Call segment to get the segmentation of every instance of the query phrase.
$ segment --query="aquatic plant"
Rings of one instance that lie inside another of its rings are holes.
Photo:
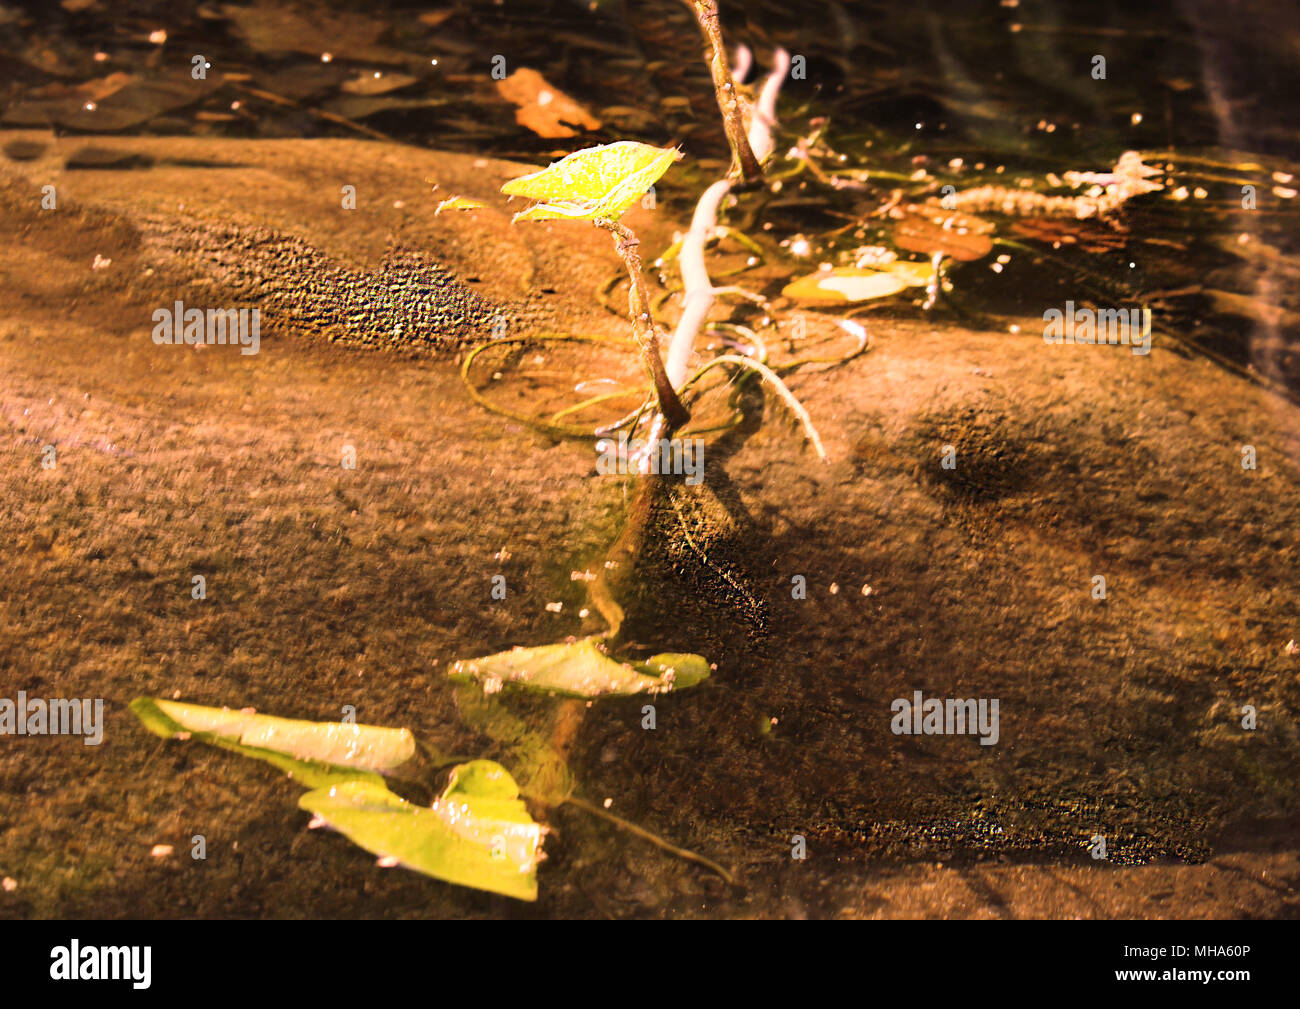
[[[312,826],[330,825],[389,866],[400,865],[452,883],[533,900],[546,828],[532,819],[522,799],[528,798],[544,809],[569,803],[730,880],[728,870],[702,856],[678,847],[577,797],[564,758],[590,701],[606,696],[655,695],[700,684],[713,672],[708,659],[693,653],[662,653],[636,663],[614,655],[624,614],[602,570],[589,587],[592,602],[608,624],[604,634],[451,662],[447,668],[461,715],[471,726],[507,748],[513,770],[491,760],[457,760],[418,744],[407,730],[341,723],[316,723],[141,697],[130,707],[148,730],[167,739],[194,739],[269,763],[309,790],[298,803],[313,814]],[[751,340],[749,352],[720,354],[687,376],[695,342],[718,295],[739,290],[713,287],[705,267],[705,245],[719,236],[717,214],[728,193],[761,180],[762,162],[771,154],[776,95],[789,62],[782,51],[755,108],[738,88],[727,65],[714,0],[687,0],[711,49],[710,68],[733,157],[729,175],[708,188],[698,203],[690,229],[678,246],[685,294],[684,312],[672,336],[667,367],[661,354],[664,342],[645,283],[639,239],[620,219],[682,156],[681,151],[626,140],[574,152],[548,167],[506,182],[501,192],[536,201],[513,218],[517,222],[554,221],[585,222],[608,231],[627,272],[632,336],[650,384],[643,405],[622,420],[595,430],[537,424],[542,430],[587,436],[646,425],[650,444],[673,435],[691,419],[681,397],[715,368],[729,368],[738,376],[758,375],[791,408],[821,458],[826,456],[809,415],[765,360],[766,352],[756,334],[733,325]],[[610,554],[630,558],[639,550],[657,481],[642,480],[632,515]],[[553,698],[543,726],[525,724],[501,704],[500,694],[521,690]],[[428,776],[451,766],[449,781],[428,806],[419,806],[388,786],[433,792]],[[475,360],[488,346],[546,338],[503,335],[467,354],[461,369],[467,383]],[[482,203],[453,196],[436,209],[473,211]]]

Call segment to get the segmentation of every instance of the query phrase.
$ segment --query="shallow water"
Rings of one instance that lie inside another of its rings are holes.
[[[40,444],[58,443],[66,467],[6,486],[6,681],[31,693],[105,697],[109,732],[102,748],[47,739],[5,752],[0,872],[18,881],[0,911],[13,916],[371,916],[1294,915],[1296,870],[1296,638],[1297,412],[1282,393],[1297,380],[1292,196],[1296,115],[1268,98],[1296,72],[1282,57],[1300,28],[1268,7],[1232,21],[1208,7],[998,7],[950,14],[922,4],[758,5],[722,11],[729,38],[807,55],[808,75],[786,90],[783,147],[829,116],[822,167],[883,173],[864,190],[835,190],[806,177],[755,201],[768,263],[741,278],[769,295],[841,249],[878,241],[870,213],[896,189],[987,182],[1044,192],[1049,172],[1107,171],[1125,149],[1170,168],[1164,193],[1139,198],[1117,223],[1024,233],[1024,221],[992,215],[1009,257],[954,265],[949,295],[933,315],[902,301],[866,313],[876,349],[841,371],[806,370],[791,382],[826,438],[829,463],[818,463],[779,404],[748,390],[740,426],[708,441],[705,482],[656,505],[637,564],[619,579],[631,648],[702,653],[718,666],[705,686],[655,699],[657,729],[642,729],[644,698],[608,699],[581,710],[565,756],[579,796],[733,869],[736,887],[567,806],[544,812],[554,830],[534,907],[386,869],[339,837],[308,833],[292,786],[259,764],[143,734],[124,705],[141,692],[326,720],[351,703],[364,723],[407,726],[445,754],[498,758],[525,780],[530,736],[553,737],[561,701],[500,696],[529,734],[496,738],[444,678],[452,660],[601,630],[579,573],[597,568],[629,517],[636,480],[596,476],[591,444],[550,439],[472,405],[451,358],[365,352],[292,331],[252,368],[212,353],[158,357],[124,309],[150,293],[91,294],[66,322],[54,309],[72,289],[28,289],[3,336],[7,470],[28,473]],[[380,52],[268,51],[262,36],[182,6],[133,5],[137,18],[61,15],[38,31],[6,18],[6,50],[71,74],[100,50],[146,79],[198,44],[217,66],[252,80],[215,82],[202,104],[162,108],[125,132],[218,138],[358,136],[357,126],[409,144],[536,161],[582,143],[630,137],[683,144],[689,157],[663,187],[654,237],[665,240],[726,154],[696,40],[679,4],[601,6],[596,15],[569,1],[514,11],[476,4],[433,26],[402,10],[364,15],[382,46],[439,57],[440,67],[399,93],[440,104],[366,112],[340,84],[372,66],[415,68]],[[1067,299],[1154,306],[1159,353],[1139,362],[1092,347],[1049,359],[1030,328]],[[619,127],[559,142],[523,131],[478,65],[498,47]],[[635,375],[634,363],[578,345],[544,344],[498,360],[502,403],[560,410],[582,380]],[[928,697],[999,698],[1000,740],[891,733],[890,703],[920,690]],[[86,245],[24,225],[15,264],[84,255]],[[195,613],[187,584],[197,569],[213,584],[212,605]],[[1244,441],[1261,447],[1261,470],[1244,476],[1235,456]],[[136,22],[167,28],[166,47],[141,44]],[[182,857],[193,832],[209,837],[208,861]],[[366,461],[359,474],[337,466],[345,441]],[[1243,703],[1260,711],[1260,732],[1237,731]],[[103,321],[114,336],[86,352],[84,334]],[[1107,53],[1107,81],[1089,77],[1090,55]],[[9,73],[10,113],[31,83]],[[511,586],[504,605],[486,590],[495,573]],[[1258,210],[1241,209],[1241,185],[1258,186]],[[956,471],[936,464],[948,445],[961,447]],[[159,862],[148,850],[164,840],[182,856]],[[1088,857],[1094,834],[1107,837],[1107,861]],[[59,148],[94,125],[65,122]],[[1089,594],[1098,572],[1111,587],[1104,603]],[[601,271],[583,249],[574,275]],[[234,119],[198,117],[239,103]]]

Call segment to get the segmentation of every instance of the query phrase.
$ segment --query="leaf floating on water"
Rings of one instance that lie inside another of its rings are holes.
[[[502,766],[491,761],[474,761],[454,767],[446,790],[429,808],[416,806],[390,791],[379,773],[394,769],[414,754],[414,739],[407,730],[339,723],[314,723],[140,697],[130,707],[150,731],[164,738],[196,738],[273,764],[312,789],[301,797],[299,807],[314,814],[311,826],[329,825],[381,859],[382,864],[399,864],[446,881],[531,901],[537,898],[537,868],[545,829],[530,818],[514,780]]]
[[[428,809],[412,804],[388,790],[382,783],[355,781],[308,792],[299,799],[299,807],[322,819],[364,849],[384,859],[447,882],[530,901],[537,900],[537,863],[544,857],[541,848],[545,829],[531,818],[508,771],[494,761],[478,760],[454,767],[447,789]]]
[[[501,189],[504,194],[544,201],[515,216],[515,220],[543,220],[558,219],[589,220],[597,218],[616,220],[660,178],[683,155],[675,148],[660,148],[632,141],[623,141],[574,152],[545,169],[507,182]]]
[[[449,677],[461,681],[478,680],[489,693],[505,685],[568,696],[587,697],[667,692],[676,688],[694,685],[709,676],[708,662],[698,655],[667,654],[655,657],[648,663],[637,666],[613,659],[597,647],[597,638],[590,637],[569,643],[528,648],[520,647],[478,659],[456,661],[448,672]]]
[[[470,198],[459,196],[455,196],[441,202],[435,210],[435,217],[444,210],[460,210],[464,211],[480,209],[486,205],[483,202]]]
[[[807,303],[848,303],[865,301],[895,295],[910,286],[903,277],[891,272],[844,267],[831,270],[822,270],[794,281],[783,289],[782,294],[794,300]]]
[[[193,733],[205,741],[221,744],[250,756],[265,759],[315,788],[321,779],[333,781],[340,777],[356,777],[367,772],[388,773],[410,759],[415,753],[414,737],[408,730],[347,723],[303,721],[143,697],[132,702],[131,708],[150,731],[165,738],[176,738],[179,733]]]

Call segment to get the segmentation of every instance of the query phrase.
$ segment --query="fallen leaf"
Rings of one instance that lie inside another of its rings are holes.
[[[192,737],[265,761],[312,788],[360,778],[378,780],[377,774],[390,772],[415,754],[414,738],[408,730],[344,723],[318,723],[168,701],[150,697],[139,697],[129,705],[148,730],[164,738]]]
[[[536,71],[529,68],[521,68],[506,78],[497,82],[497,90],[504,98],[517,106],[516,122],[544,138],[562,138],[575,136],[578,131],[573,126],[589,131],[599,129],[602,123],[577,102],[551,85]]]
[[[456,661],[449,670],[448,677],[461,682],[476,680],[488,690],[506,685],[567,696],[584,697],[646,693],[661,693],[694,685],[707,677],[710,671],[707,661],[696,655],[663,654],[639,665],[617,661],[598,648],[596,638],[585,638],[569,643],[527,648],[521,647],[477,659]]]
[[[781,291],[784,296],[803,303],[851,303],[891,296],[905,290],[910,284],[905,278],[895,273],[846,267],[830,270],[822,270],[791,282]]]
[[[893,241],[901,249],[931,256],[937,253],[961,261],[973,261],[988,255],[993,247],[991,236],[995,226],[990,222],[970,215],[919,206],[894,210],[890,216],[894,218]]]
[[[379,858],[384,865],[400,865],[448,882],[529,901],[536,900],[538,889],[536,867],[542,857],[541,846],[545,831],[528,813],[512,777],[501,765],[481,759],[454,767],[447,788],[427,809],[403,800],[381,783],[354,781],[309,792],[301,797],[298,805]]]

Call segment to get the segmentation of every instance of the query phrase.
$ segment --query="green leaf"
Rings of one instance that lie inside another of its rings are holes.
[[[696,685],[709,677],[712,668],[706,659],[698,654],[686,653],[664,653],[653,656],[638,667],[652,676],[661,677],[671,674],[672,689],[681,689]]]
[[[129,706],[149,731],[164,738],[195,738],[256,759],[266,761],[312,789],[350,780],[382,781],[377,774],[388,773],[415,754],[414,738],[408,730],[344,723],[317,723],[167,701],[149,697],[139,697]]]
[[[456,661],[449,670],[448,676],[461,682],[478,680],[487,692],[495,692],[505,685],[568,696],[585,697],[667,692],[679,687],[695,685],[709,675],[708,662],[698,655],[661,654],[639,667],[613,659],[597,646],[598,638],[589,637],[569,643],[514,649],[477,659]]]
[[[542,856],[541,847],[545,829],[532,820],[509,773],[495,761],[477,760],[454,767],[446,791],[427,808],[416,806],[391,792],[381,783],[355,781],[308,792],[299,799],[299,807],[314,814],[369,852],[435,878],[528,901],[536,900],[538,889],[536,867]]]
[[[543,170],[511,180],[502,187],[502,193],[543,201],[516,216],[514,220],[540,220],[557,219],[590,220],[596,218],[616,220],[660,178],[683,155],[675,148],[660,148],[632,141],[623,141],[574,152]]]
[[[794,300],[807,303],[851,303],[891,296],[909,287],[909,282],[896,273],[845,267],[831,270],[822,270],[794,281],[783,289],[782,294]]]

